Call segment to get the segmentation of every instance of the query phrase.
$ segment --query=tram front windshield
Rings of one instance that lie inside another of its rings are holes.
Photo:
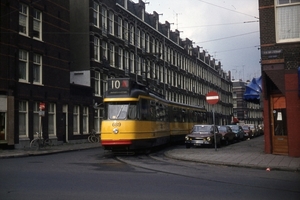
[[[137,105],[133,103],[122,103],[120,104],[108,104],[108,119],[116,120],[117,119],[121,120],[128,119],[136,119],[137,113],[137,108],[136,110]]]

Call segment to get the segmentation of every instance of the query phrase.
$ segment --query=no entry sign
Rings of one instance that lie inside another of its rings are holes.
[[[206,98],[207,103],[212,104],[217,104],[219,100],[219,96],[218,93],[214,91],[209,91],[211,92],[207,93]]]

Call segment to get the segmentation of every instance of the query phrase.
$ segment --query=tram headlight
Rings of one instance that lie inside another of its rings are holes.
[[[119,132],[118,128],[114,128],[113,131],[114,134],[117,134]]]

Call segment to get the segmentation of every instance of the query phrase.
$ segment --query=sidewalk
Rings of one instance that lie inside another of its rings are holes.
[[[28,148],[23,149],[3,150],[0,149],[0,159],[3,158],[21,157],[30,156],[42,155],[59,153],[61,152],[74,151],[101,147],[100,143],[80,143],[78,144],[69,143],[65,144],[42,148],[38,150],[33,150],[28,147]]]
[[[267,170],[275,170],[296,171],[300,172],[300,157],[298,158],[281,155],[277,155],[269,154],[264,153],[264,136],[259,136],[259,137],[226,146],[223,146],[216,151],[215,148],[208,148],[174,149],[166,152],[166,156],[175,159],[198,162],[204,163],[230,166],[245,167],[262,169]]]
[[[217,149],[217,151],[213,148],[194,148],[186,149],[183,145],[165,152],[166,156],[174,159],[220,165],[255,168],[267,170],[276,170],[295,171],[300,172],[300,158],[296,158],[282,155],[264,154],[264,137],[260,136],[252,139],[222,147]],[[0,149],[0,158],[6,158],[30,156],[59,153],[61,152],[81,150],[93,148],[99,148],[102,146],[98,143],[81,143],[79,144],[66,144],[44,148],[37,150],[25,149],[3,150]]]

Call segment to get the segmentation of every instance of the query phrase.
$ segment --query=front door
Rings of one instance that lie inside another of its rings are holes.
[[[286,111],[286,101],[284,96],[272,96],[271,99],[272,99],[271,106],[272,115],[271,120],[272,130],[271,128],[272,134],[272,153],[274,154],[278,154],[287,155],[288,153],[288,137],[287,132]]]

